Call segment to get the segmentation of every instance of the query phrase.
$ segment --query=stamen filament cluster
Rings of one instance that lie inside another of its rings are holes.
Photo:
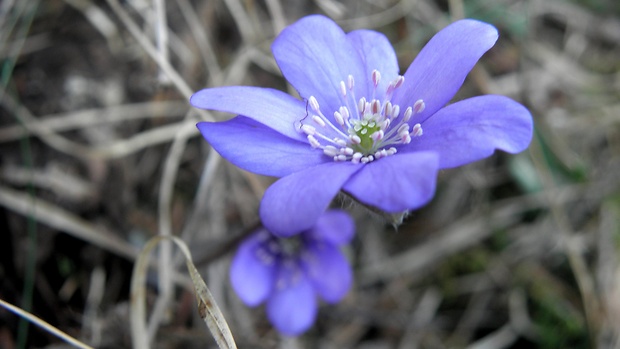
[[[350,161],[354,163],[366,163],[394,154],[398,151],[393,145],[410,143],[413,137],[423,136],[422,126],[418,123],[411,128],[409,122],[412,116],[423,111],[425,107],[424,101],[420,99],[415,102],[413,106],[408,106],[401,115],[401,106],[391,103],[391,98],[395,90],[403,85],[405,77],[399,76],[388,84],[383,101],[374,97],[382,75],[378,70],[373,70],[371,74],[371,80],[374,86],[371,100],[362,97],[356,101],[354,90],[354,79],[352,75],[348,75],[347,82],[341,81],[339,85],[340,98],[343,103],[337,110],[333,111],[333,119],[326,117],[321,110],[317,99],[313,96],[308,97],[308,106],[312,112],[309,116],[310,123],[300,125],[300,130],[306,134],[309,144],[314,148],[322,150],[325,155],[332,157],[334,161]]]

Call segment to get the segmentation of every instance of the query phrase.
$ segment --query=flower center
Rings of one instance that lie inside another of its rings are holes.
[[[425,107],[423,100],[417,100],[413,105],[406,108],[401,117],[400,113],[401,107],[391,102],[391,98],[395,89],[399,88],[404,82],[404,76],[399,76],[389,84],[382,101],[375,97],[381,76],[377,70],[373,70],[371,77],[374,86],[372,99],[368,100],[363,96],[357,101],[354,92],[354,80],[352,75],[348,76],[347,83],[340,81],[340,98],[342,105],[333,114],[333,118],[327,118],[322,112],[318,102],[314,96],[308,97],[308,106],[311,112],[299,122],[299,129],[306,134],[309,144],[314,148],[321,149],[325,155],[332,157],[334,161],[350,161],[354,163],[367,163],[396,153],[398,149],[392,145],[411,143],[412,137],[422,136],[423,132],[420,123],[416,124],[410,129],[409,121],[413,115],[422,112]]]
[[[256,247],[255,254],[264,264],[268,265],[273,264],[275,260],[294,259],[303,251],[303,242],[301,237],[297,236],[282,238],[274,236],[265,231],[260,233],[258,238],[260,242]]]
[[[262,231],[258,237],[260,243],[256,247],[254,251],[255,255],[261,263],[267,266],[272,266],[277,263],[279,267],[287,269],[287,271],[279,275],[276,281],[276,288],[282,289],[296,285],[301,279],[303,271],[302,267],[300,263],[300,258],[304,258],[307,254],[305,246],[306,241],[300,236],[295,236],[287,238],[282,238],[271,235],[266,231]]]

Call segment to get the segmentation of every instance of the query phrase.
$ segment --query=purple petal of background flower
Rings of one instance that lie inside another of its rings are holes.
[[[293,284],[281,288],[277,288],[274,294],[269,298],[266,309],[268,317],[272,324],[283,334],[291,336],[299,335],[309,329],[313,324],[316,317],[317,309],[317,302],[314,290],[309,280],[296,268],[289,268],[282,266],[279,269],[277,278],[288,284],[292,282]]]
[[[361,202],[390,213],[395,213],[417,208],[425,204],[432,199],[435,189],[439,160],[437,154],[432,152],[417,152],[406,154],[399,154],[387,157],[365,165],[363,169],[350,178],[343,189],[352,195]]]
[[[426,110],[412,118],[410,124],[420,123],[445,105],[455,94],[462,84],[466,76],[483,54],[493,46],[498,37],[498,32],[492,25],[475,20],[467,19],[455,22],[440,31],[428,42],[417,56],[404,75],[406,83],[394,92],[393,103],[401,105],[411,105],[417,100],[421,99],[425,102]]]
[[[351,241],[355,233],[355,225],[353,219],[346,212],[338,210],[329,210],[320,216],[315,226],[310,229],[306,234],[311,238],[314,239],[327,241],[337,246],[345,244]]]
[[[314,225],[344,184],[352,174],[364,167],[350,162],[328,162],[287,176],[278,180],[267,189],[261,202],[259,213],[265,227],[271,232],[277,235],[287,237],[308,229]]]
[[[307,142],[293,140],[251,119],[242,116],[238,116],[228,121],[211,123],[207,122],[198,123],[197,126],[206,140],[224,157],[240,168],[255,173],[269,176],[282,177],[311,166],[320,164],[332,160],[319,151],[310,147]],[[235,138],[235,142],[231,142],[231,137]]]
[[[276,260],[271,264],[267,264],[257,256],[257,249],[261,243],[259,238],[259,234],[255,234],[243,242],[239,247],[230,267],[230,277],[233,288],[242,301],[249,306],[255,306],[265,301],[272,292],[274,287],[276,274]]]
[[[318,241],[311,241],[306,244],[306,258],[302,258],[302,264],[316,291],[326,302],[331,303],[339,302],[347,293],[351,287],[352,279],[352,273],[348,262],[338,247],[329,243]]]
[[[533,127],[531,115],[527,109],[520,104],[504,96],[490,95],[485,95],[464,100],[450,105],[444,108],[423,123],[424,135],[400,151],[405,152],[433,151],[439,154],[439,168],[449,168],[459,166],[491,156],[496,148],[511,153],[518,153],[527,148],[532,138]]]

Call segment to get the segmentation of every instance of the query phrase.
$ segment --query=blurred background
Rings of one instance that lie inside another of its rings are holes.
[[[179,236],[190,246],[195,263],[215,297],[240,348],[620,348],[620,2],[613,0],[264,0],[199,0],[2,0],[0,6],[0,298],[34,314],[76,338],[97,348],[130,348],[129,287],[133,263],[145,242],[159,233]],[[232,116],[195,110],[187,102],[192,92],[209,86],[254,85],[292,91],[281,76],[269,49],[276,34],[299,17],[315,13],[326,14],[348,31],[365,27],[383,32],[395,46],[402,74],[428,39],[451,21],[468,16],[494,24],[501,38],[472,71],[455,100],[488,93],[507,95],[524,104],[533,114],[536,130],[530,149],[516,156],[498,153],[486,160],[440,173],[436,196],[429,205],[412,213],[398,229],[361,208],[347,205],[357,221],[357,237],[347,252],[355,272],[355,284],[346,299],[334,307],[322,304],[315,327],[297,339],[282,338],[267,322],[263,308],[247,309],[230,289],[227,266],[239,240],[258,224],[257,208],[263,192],[273,179],[246,173],[220,158],[198,134],[194,124],[200,120],[224,120]],[[166,264],[178,281],[167,305],[152,314],[155,348],[215,348],[216,344],[199,317],[193,290],[186,286],[187,272],[175,249]],[[62,348],[64,343],[0,307],[0,348]],[[149,310],[163,297],[157,291],[161,273],[153,267],[147,277]]]

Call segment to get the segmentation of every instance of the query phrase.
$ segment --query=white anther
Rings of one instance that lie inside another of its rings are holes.
[[[414,103],[414,107],[413,108],[416,114],[421,112],[424,111],[425,107],[425,104],[423,100],[419,99]]]
[[[371,103],[371,110],[372,114],[376,114],[379,113],[381,105],[380,101],[376,99],[374,99]]]
[[[364,156],[364,158],[363,156],[360,160],[361,163],[368,163],[370,161],[369,158]]]
[[[354,150],[353,149],[349,147],[345,147],[340,149],[341,154],[348,155],[350,155],[349,156],[354,154]]]
[[[320,107],[318,102],[314,96],[310,96],[308,100],[308,103],[311,108],[316,112],[319,113],[319,111]]]
[[[314,126],[304,124],[304,125],[301,126],[301,130],[308,135],[314,135],[316,134],[316,130]]]
[[[400,109],[399,105],[393,105],[391,117],[392,119],[396,119],[399,115],[400,111]]]
[[[392,103],[388,101],[385,105],[384,107],[384,111],[383,115],[386,117],[390,117],[392,113]]]
[[[347,107],[341,106],[339,109],[339,111],[342,116],[345,120],[348,120],[350,116],[350,115],[349,111]]]
[[[361,142],[361,138],[359,136],[355,135],[350,135],[349,138],[350,142],[354,144],[360,144]]]
[[[412,133],[414,137],[418,137],[423,135],[423,130],[421,126],[422,125],[418,123],[416,124],[415,124],[411,133]]]
[[[346,161],[347,159],[346,155],[340,154],[336,156],[335,157],[336,161]]]
[[[404,76],[400,75],[394,80],[393,84],[394,88],[398,88],[403,85],[403,84],[405,80]]]
[[[374,86],[377,87],[381,78],[381,75],[379,71],[375,69],[375,70],[372,71],[371,76]]]
[[[354,87],[354,79],[352,75],[348,75],[348,89],[352,91]]]
[[[373,155],[368,155],[368,158],[369,162],[372,162],[374,159]]]
[[[336,157],[334,156],[338,155],[338,149],[333,146],[330,145],[326,145],[323,150],[324,154],[331,157]]]
[[[385,130],[388,128],[391,123],[391,120],[389,119],[385,119],[384,121],[380,123],[380,129]]]
[[[374,157],[375,155],[375,159],[380,159],[388,156],[387,150],[383,149],[382,150],[375,152]]]
[[[351,161],[354,163],[359,163],[361,158],[363,157],[363,154],[359,152],[353,153]]]
[[[365,112],[366,108],[366,102],[367,104],[365,97],[363,97],[359,99],[358,104],[358,108],[359,112],[363,114]]]
[[[400,126],[397,131],[398,135],[401,136],[406,133],[407,135],[409,132],[409,126],[408,124],[404,124]]]
[[[411,117],[413,113],[413,111],[411,107],[408,107],[405,111],[402,122],[408,122]]]
[[[340,112],[336,111],[334,113],[334,118],[339,125],[344,126],[345,122],[344,121],[343,115]]]
[[[411,141],[411,136],[408,134],[403,134],[405,135],[401,135],[401,142],[404,144],[409,144]]]
[[[397,149],[393,147],[392,147],[388,149],[387,152],[390,155],[394,155],[397,151]]]
[[[341,147],[345,147],[347,146],[347,142],[344,140],[338,138],[334,138],[333,140],[335,144],[336,144]]]
[[[375,131],[370,137],[376,142],[384,138],[384,134],[383,130],[377,130],[379,131]]]
[[[325,127],[326,125],[325,121],[320,117],[318,115],[314,115],[312,118],[315,123],[322,127]]]
[[[320,148],[321,145],[320,144],[316,138],[312,135],[308,135],[307,138],[311,146],[316,149],[316,148]]]
[[[340,91],[342,96],[345,97],[347,95],[345,82],[343,81],[341,81],[340,84]]]

